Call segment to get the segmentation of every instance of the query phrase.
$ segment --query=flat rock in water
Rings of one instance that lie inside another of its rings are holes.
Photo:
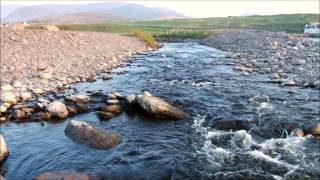
[[[150,93],[144,93],[144,95],[138,95],[136,98],[136,100],[139,106],[145,111],[149,114],[155,117],[160,118],[171,118],[180,119],[186,117],[186,113],[185,113],[178,109],[174,107],[170,104],[159,98],[153,96],[152,97]]]
[[[65,130],[65,133],[69,138],[78,143],[86,145],[92,148],[103,149],[109,149],[115,146],[121,142],[121,138],[119,135],[111,133],[99,128],[94,127],[86,123],[80,121],[72,120],[68,123],[68,124]]]
[[[83,172],[79,172],[72,170],[65,170],[63,171],[56,171],[48,172],[41,174],[38,176],[33,179],[35,180],[95,180],[98,178]]]

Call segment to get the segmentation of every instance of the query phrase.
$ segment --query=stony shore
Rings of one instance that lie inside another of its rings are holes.
[[[234,70],[242,71],[245,76],[255,72],[268,75],[271,83],[278,83],[285,86],[298,86],[305,87],[320,88],[319,74],[320,68],[320,48],[319,39],[312,39],[306,38],[301,35],[265,31],[249,30],[228,30],[211,36],[201,41],[201,44],[234,53],[229,56],[237,61]]]
[[[13,105],[20,105],[19,102],[27,102],[32,99],[36,99],[43,94],[55,94],[60,90],[68,87],[73,83],[89,81],[93,80],[98,73],[112,68],[118,66],[128,57],[140,52],[148,50],[145,43],[134,37],[110,33],[88,32],[60,31],[34,30],[15,30],[7,28],[1,28],[1,100],[2,100],[0,117],[2,122],[8,119],[8,110],[13,108]],[[110,79],[113,77],[109,76],[103,79]]]

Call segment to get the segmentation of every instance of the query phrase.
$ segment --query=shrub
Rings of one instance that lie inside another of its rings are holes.
[[[157,48],[158,46],[156,42],[155,41],[154,37],[149,33],[145,31],[138,30],[134,30],[134,35],[145,42],[146,42],[147,46],[154,48]]]

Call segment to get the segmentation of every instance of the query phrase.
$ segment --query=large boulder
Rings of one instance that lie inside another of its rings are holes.
[[[68,124],[65,130],[65,134],[74,141],[88,146],[93,148],[102,149],[109,149],[115,146],[121,142],[121,138],[119,135],[108,132],[102,129],[97,128],[90,125],[86,123],[74,120],[71,120]]]
[[[6,158],[9,154],[9,151],[7,147],[4,139],[2,135],[0,135],[0,164],[3,163]]]
[[[146,112],[151,115],[158,118],[171,118],[180,119],[186,117],[186,113],[185,113],[178,109],[174,107],[170,104],[159,98],[152,96],[150,93],[146,92],[145,91],[143,95],[139,95],[136,97],[136,101],[139,106]]]
[[[69,114],[67,109],[65,105],[65,104],[56,101],[51,103],[48,106],[48,111],[52,117],[62,119],[62,118],[66,118],[68,115]]]
[[[48,172],[41,174],[38,176],[33,179],[35,180],[92,180],[99,179],[96,177],[83,172],[79,172],[72,170],[64,170],[62,171],[56,171]]]

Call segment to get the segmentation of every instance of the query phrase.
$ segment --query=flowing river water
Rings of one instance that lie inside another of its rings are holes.
[[[136,93],[146,90],[155,96],[161,97],[189,114],[189,117],[181,120],[157,120],[132,113],[123,113],[107,121],[98,120],[97,111],[81,114],[57,123],[46,122],[42,127],[39,122],[1,124],[1,129],[10,150],[10,154],[1,170],[8,180],[31,179],[42,172],[72,169],[97,175],[110,179],[232,179],[316,179],[320,177],[320,140],[311,136],[293,137],[283,126],[292,124],[300,126],[320,120],[319,105],[319,90],[294,87],[281,87],[276,84],[269,83],[266,75],[254,74],[247,76],[233,70],[234,60],[226,57],[226,53],[212,48],[193,43],[166,43],[163,48],[156,51],[135,56],[133,63],[125,67],[113,69],[114,77],[111,81],[103,81],[99,79],[95,82],[90,82],[74,85],[80,95],[90,91],[102,90],[104,92],[118,91],[125,95]],[[123,142],[110,150],[99,150],[75,143],[64,134],[64,129],[70,119],[76,119],[118,134],[122,136]],[[235,131],[217,129],[214,123],[222,121],[236,121]],[[116,75],[116,72],[127,70],[128,74]]]

